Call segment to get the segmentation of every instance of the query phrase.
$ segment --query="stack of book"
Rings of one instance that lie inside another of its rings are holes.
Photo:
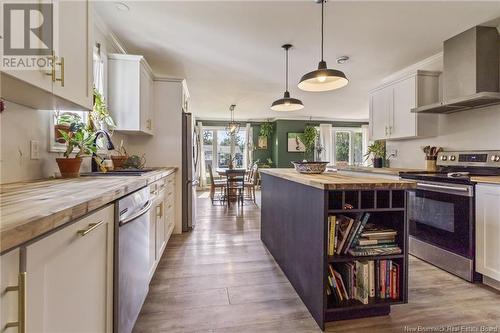
[[[356,261],[336,264],[335,267],[331,264],[329,265],[328,284],[326,293],[333,298],[336,304],[348,300],[357,300],[363,304],[368,304],[370,299],[376,298],[383,299],[391,299],[396,300],[400,298],[400,266],[396,263],[390,260],[386,260],[372,261]]]
[[[360,213],[354,219],[343,215],[335,216],[329,216],[328,223],[328,255],[332,256],[336,254],[347,254],[348,252],[358,241],[370,216],[370,213]]]
[[[348,251],[349,254],[353,256],[365,256],[384,255],[399,254],[403,252],[396,242],[397,231],[396,230],[379,225],[368,223],[361,232],[356,242]]]

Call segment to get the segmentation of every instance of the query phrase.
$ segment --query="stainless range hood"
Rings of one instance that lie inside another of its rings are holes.
[[[496,28],[477,26],[445,41],[443,45],[443,101],[413,109],[411,112],[420,113],[450,113],[493,105],[500,104],[500,93],[499,86],[500,82],[499,67],[499,36]]]

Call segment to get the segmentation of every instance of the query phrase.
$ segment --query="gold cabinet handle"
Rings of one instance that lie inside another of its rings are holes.
[[[91,223],[87,229],[79,230],[78,229],[77,234],[83,237],[84,236],[91,232],[97,228],[104,223],[104,221],[100,221],[97,223]]]
[[[56,58],[53,52],[52,54],[49,58],[51,59],[51,69],[49,73],[46,73],[46,75],[51,76],[52,83],[56,81],[56,68],[55,70],[56,62]]]
[[[18,327],[18,333],[26,333],[26,272],[21,272],[18,277],[18,286],[10,286],[6,288],[5,292],[18,291],[18,322],[9,322],[5,324],[5,328]]]
[[[164,217],[163,216],[163,212],[164,208],[163,203],[162,203],[158,205],[157,208],[158,210],[159,208],[159,213],[157,213],[157,217],[160,218]]]
[[[61,74],[60,78],[56,78],[55,80],[59,82],[61,82],[61,86],[64,87],[65,83],[65,67],[64,56],[63,58],[62,56],[60,61],[55,63],[55,64],[60,66],[61,70]],[[55,69],[54,70],[55,72]]]
[[[152,126],[152,122],[151,119],[148,119],[147,122],[147,126],[146,126],[148,130],[151,130]]]

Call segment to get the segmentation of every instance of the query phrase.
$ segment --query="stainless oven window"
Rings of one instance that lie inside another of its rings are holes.
[[[453,203],[440,201],[421,196],[417,196],[415,192],[410,192],[410,201],[409,218],[416,223],[420,223],[428,225],[435,228],[444,230],[453,233],[455,230],[455,220],[454,222],[455,214],[455,207]]]
[[[468,196],[434,191],[426,189],[417,189],[408,192],[408,208],[409,234],[417,239],[469,258],[473,257],[473,251],[472,246],[473,228],[472,224],[474,220],[472,215],[474,211],[473,196]]]

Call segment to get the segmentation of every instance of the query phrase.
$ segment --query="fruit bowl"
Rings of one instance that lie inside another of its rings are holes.
[[[293,161],[291,162],[294,166],[296,171],[303,174],[320,174],[326,171],[326,166],[330,163],[328,162],[319,162],[297,161]]]

